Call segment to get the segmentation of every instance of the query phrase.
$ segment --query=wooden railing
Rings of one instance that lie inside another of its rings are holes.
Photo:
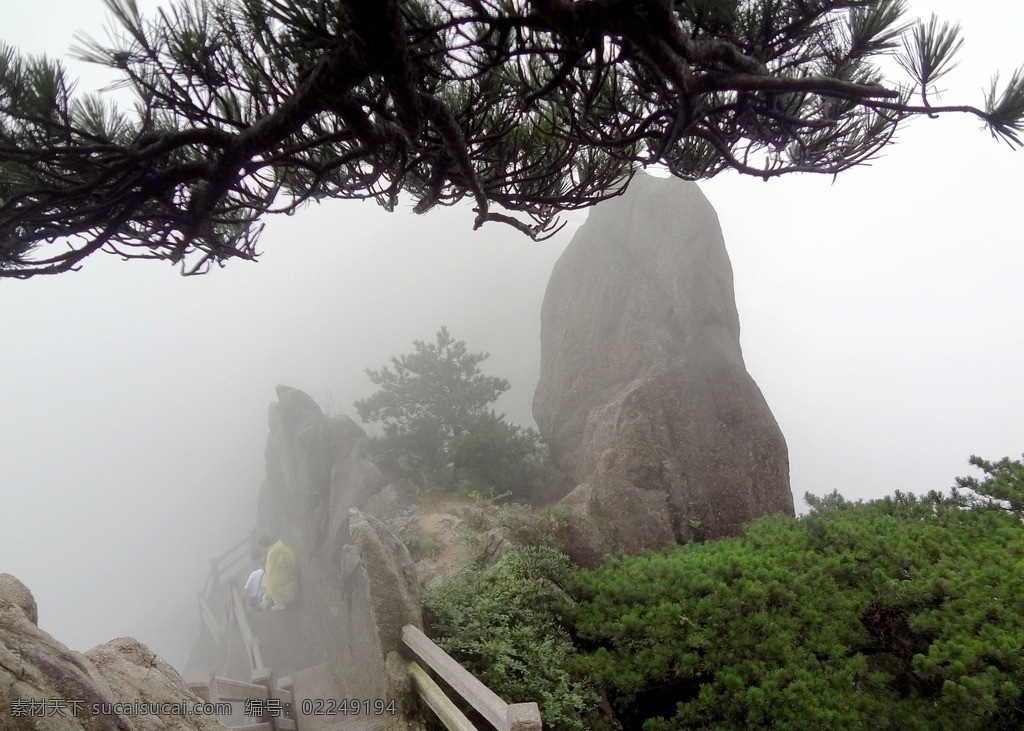
[[[541,731],[541,720],[538,706],[536,702],[508,704],[439,647],[412,624],[403,626],[402,637],[404,644],[460,697],[466,701],[497,731]],[[472,723],[429,675],[417,661],[410,661],[407,666],[416,691],[450,731],[477,731]]]

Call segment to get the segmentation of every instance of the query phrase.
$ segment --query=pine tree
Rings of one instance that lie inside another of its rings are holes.
[[[291,211],[319,199],[372,199],[392,210],[403,194],[416,201],[416,212],[469,199],[474,203],[476,228],[488,222],[507,223],[538,239],[557,231],[559,211],[591,205],[618,193],[637,167],[657,165],[685,179],[703,179],[729,169],[766,178],[793,172],[838,173],[878,156],[908,117],[962,112],[980,117],[996,137],[1018,146],[1024,120],[1024,69],[992,85],[982,108],[936,101],[935,85],[952,66],[961,43],[958,25],[936,21],[909,22],[903,0],[185,0],[145,20],[133,0],[106,0],[116,27],[108,44],[82,37],[77,56],[119,71],[135,105],[120,109],[97,95],[76,95],[63,65],[45,58],[28,58],[0,43],[0,276],[20,277],[69,271],[99,249],[127,258],[154,258],[179,263],[185,273],[200,273],[234,258],[253,259],[264,214]],[[884,73],[876,61],[894,56],[904,74]]]
[[[482,493],[527,492],[544,476],[546,458],[537,432],[509,423],[490,406],[511,386],[506,379],[482,374],[481,365],[489,356],[486,352],[470,353],[464,341],[454,339],[445,327],[440,328],[433,342],[414,341],[414,352],[393,357],[390,366],[367,370],[368,377],[380,389],[369,397],[353,403],[363,422],[382,422],[383,436],[376,444],[379,464],[420,486],[439,489],[458,488]]]

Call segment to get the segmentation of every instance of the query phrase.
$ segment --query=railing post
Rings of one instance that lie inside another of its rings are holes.
[[[251,683],[255,685],[261,685],[265,687],[266,691],[266,699],[269,700],[273,698],[272,685],[272,671],[268,668],[262,667],[258,667],[253,670],[251,677]],[[261,722],[269,723],[272,731],[277,731],[278,727],[277,718],[269,712],[269,704],[265,703],[261,706],[262,709]]]
[[[210,570],[207,582],[207,587],[221,583],[220,582],[220,577],[218,567],[218,562],[216,558],[210,559]]]
[[[507,711],[507,731],[541,731],[542,723],[538,704],[534,702],[509,704]]]
[[[299,724],[299,720],[301,717],[300,709],[295,705],[295,700],[293,680],[291,676],[287,676],[280,678],[277,682],[277,695],[291,711],[291,717],[294,721],[296,731],[301,731]]]
[[[190,691],[206,702],[215,702],[220,700],[216,693],[215,677],[213,672],[209,670],[194,670],[188,672],[185,678],[186,685]]]

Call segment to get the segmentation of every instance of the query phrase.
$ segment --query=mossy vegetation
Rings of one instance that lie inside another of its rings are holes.
[[[433,559],[438,557],[444,549],[445,543],[441,536],[436,533],[430,532],[420,532],[407,537],[404,541],[414,561],[425,559]]]
[[[769,517],[750,523],[742,537],[672,547],[659,553],[609,560],[597,571],[577,570],[552,549],[528,549],[511,552],[490,571],[471,567],[425,600],[435,633],[447,649],[510,700],[538,700],[548,729],[577,729],[608,725],[647,731],[785,729],[1018,729],[1024,726],[1024,529],[1015,498],[1024,492],[1024,470],[1018,461],[987,462],[971,458],[987,475],[984,480],[958,479],[963,491],[919,497],[902,493],[869,502],[850,502],[835,494],[809,500],[813,510],[801,518]]]

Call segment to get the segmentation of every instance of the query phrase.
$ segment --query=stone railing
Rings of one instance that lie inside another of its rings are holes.
[[[198,595],[199,614],[204,626],[215,644],[220,644],[227,629],[228,618],[225,614],[224,608],[227,603],[224,591],[228,584],[227,580],[235,577],[245,569],[249,560],[250,540],[246,538],[236,544],[219,556],[210,560],[210,569],[202,591]]]
[[[253,632],[247,619],[240,590],[237,586],[232,586],[230,590],[231,598],[231,605],[230,612],[242,638],[245,647],[250,669],[254,675],[265,668],[258,639]]]
[[[296,731],[296,721],[286,715],[292,707],[293,700],[290,677],[283,678],[276,686],[271,683],[272,672],[266,668],[261,668],[253,673],[252,682],[247,682],[215,676],[211,671],[192,671],[187,674],[185,680],[190,690],[202,699],[210,703],[223,702],[246,702],[248,712],[242,724],[247,731]],[[224,726],[232,726],[224,719],[219,719]],[[248,718],[256,718],[254,722]]]
[[[272,671],[264,665],[259,642],[248,623],[240,591],[237,585],[230,585],[227,613],[219,631],[222,636],[237,630],[244,644],[251,673],[249,682],[221,677],[208,670],[192,671],[186,676],[186,683],[192,692],[208,702],[246,702],[244,728],[248,731],[296,731],[291,678],[282,678],[276,685],[272,683]],[[223,726],[232,726],[229,722],[222,721]],[[215,572],[217,565],[216,559],[212,564]],[[256,718],[254,724],[249,718]],[[201,605],[204,597],[200,594]]]
[[[460,697],[470,704],[496,731],[541,731],[541,720],[538,706],[536,702],[508,704],[490,689],[452,658],[412,624],[402,627],[402,640],[407,647]],[[408,665],[408,670],[417,692],[450,731],[477,731],[472,723],[436,683],[418,662],[412,660]]]

